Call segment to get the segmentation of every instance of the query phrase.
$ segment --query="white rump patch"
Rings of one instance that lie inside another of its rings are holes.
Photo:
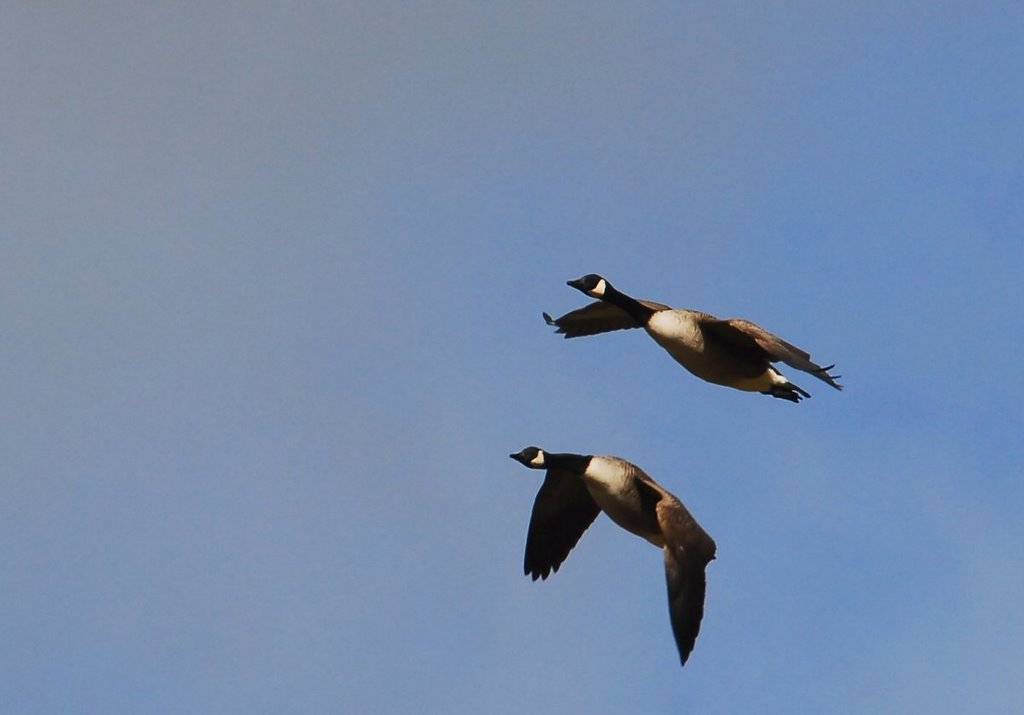
[[[743,379],[736,380],[729,385],[740,390],[754,392],[770,392],[773,386],[779,385],[779,386],[788,384],[788,379],[773,367],[769,367],[763,374],[755,378]]]

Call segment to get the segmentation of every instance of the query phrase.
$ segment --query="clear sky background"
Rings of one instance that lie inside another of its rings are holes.
[[[9,3],[0,26],[0,432],[0,709],[9,713],[648,712],[1012,712],[1024,701],[1024,513],[1021,337],[1024,332],[1024,8],[1018,3],[258,3],[20,3]],[[701,635],[689,664],[680,670],[669,627],[661,553],[600,518],[552,580],[535,584],[521,574],[526,525],[540,478],[506,457],[528,445],[630,458],[680,497],[717,541]],[[799,405],[711,386],[688,375],[638,331],[563,342],[541,320],[587,302],[564,281],[596,271],[636,296],[753,320],[839,367],[845,393],[801,377],[814,398]]]

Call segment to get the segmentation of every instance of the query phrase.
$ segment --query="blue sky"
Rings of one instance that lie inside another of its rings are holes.
[[[16,3],[1,26],[0,183],[0,427],[5,435],[0,480],[0,701],[7,712],[153,713],[406,712],[1010,712],[1024,700],[1024,506],[1020,348],[1024,254],[1024,10],[1017,3],[734,3],[282,4],[225,2],[185,8]],[[506,458],[526,445],[630,458],[680,497],[717,541],[701,638],[681,671],[669,628],[661,554],[599,518],[554,579],[534,584],[520,573],[526,526],[540,477]],[[804,379],[815,398],[798,405],[710,386],[689,376],[637,331],[564,342],[541,322],[541,310],[560,314],[584,302],[564,281],[596,271],[636,296],[758,321],[844,374],[842,395]]]

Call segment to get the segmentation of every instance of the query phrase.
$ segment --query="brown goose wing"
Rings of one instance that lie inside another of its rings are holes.
[[[807,352],[789,343],[752,322],[742,319],[732,319],[722,320],[710,318],[701,320],[700,325],[705,334],[709,334],[745,351],[755,351],[770,361],[775,362],[780,361],[794,368],[809,373],[838,390],[842,390],[842,386],[835,380],[841,376],[828,374],[834,365],[823,367],[813,362]]]
[[[621,308],[603,301],[598,301],[570,312],[554,320],[548,313],[542,313],[547,324],[557,328],[556,333],[564,334],[565,339],[627,329],[643,327]],[[638,301],[655,310],[667,310],[669,306],[645,300]]]
[[[677,499],[668,495],[658,502],[657,515],[665,542],[664,553],[669,606],[671,623],[680,658],[681,666],[685,664],[694,647],[703,617],[706,586],[706,568],[708,563],[715,558],[716,546],[714,542]]]
[[[524,573],[531,576],[533,580],[546,579],[552,571],[556,572],[585,531],[600,513],[600,509],[594,501],[582,480],[571,472],[550,469],[535,499],[528,531],[524,562]]]

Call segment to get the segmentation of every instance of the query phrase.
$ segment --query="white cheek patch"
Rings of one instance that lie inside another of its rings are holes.
[[[606,288],[606,282],[602,277],[591,292],[592,297],[601,297],[605,294]]]
[[[529,461],[530,466],[539,467],[543,467],[545,463],[544,455],[544,451],[539,451],[535,457]]]

